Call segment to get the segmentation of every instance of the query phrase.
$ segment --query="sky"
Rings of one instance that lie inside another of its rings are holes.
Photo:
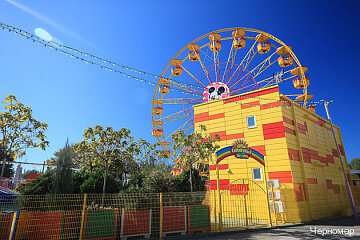
[[[262,30],[275,36],[292,47],[301,64],[308,67],[311,84],[307,91],[315,95],[314,100],[335,100],[328,106],[334,124],[340,126],[348,161],[360,156],[360,137],[359,111],[360,83],[357,77],[360,62],[357,51],[360,37],[359,18],[360,1],[226,1],[127,1],[110,0],[106,1],[34,0],[0,0],[0,22],[20,28],[32,33],[37,28],[43,28],[59,42],[72,47],[121,64],[159,75],[174,55],[191,41],[203,35],[216,30],[233,27],[244,27]],[[143,138],[152,142],[156,141],[151,135],[151,103],[154,92],[154,86],[127,78],[64,55],[8,32],[0,30],[0,99],[10,94],[17,96],[18,100],[31,107],[35,118],[49,125],[46,135],[50,145],[46,152],[39,149],[29,149],[23,161],[41,163],[52,156],[55,151],[64,146],[67,138],[73,143],[83,140],[82,134],[85,129],[97,125],[110,126],[117,130],[124,127],[130,129],[136,139]],[[317,113],[326,119],[324,109],[319,107]],[[150,80],[157,82],[156,78],[146,77]]]

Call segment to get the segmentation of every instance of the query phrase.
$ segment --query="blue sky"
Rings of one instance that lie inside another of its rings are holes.
[[[311,81],[309,92],[315,95],[315,100],[326,99],[335,101],[328,106],[334,123],[340,126],[348,160],[360,156],[360,139],[359,109],[360,84],[357,79],[359,62],[357,50],[360,33],[358,16],[359,1],[176,1],[105,1],[35,0],[31,1],[19,0],[0,0],[0,22],[15,26],[33,33],[35,28],[41,27],[66,45],[89,52],[112,61],[159,75],[174,55],[188,43],[196,38],[209,32],[224,28],[235,27],[246,27],[262,30],[271,34],[291,46],[302,64],[308,67]],[[51,146],[45,151],[35,149],[29,150],[23,160],[30,162],[41,162],[51,157],[54,152],[64,145],[67,138],[72,142],[82,141],[82,133],[87,127],[96,125],[111,126],[115,129],[129,128],[136,139],[142,137],[150,141],[155,141],[151,134],[151,102],[154,91],[153,86],[132,80],[71,58],[5,31],[0,31],[0,94],[1,98],[10,94],[16,95],[25,105],[32,107],[35,118],[49,124],[47,136]],[[323,109],[318,109],[318,114],[325,117]],[[156,82],[156,78],[147,77]]]

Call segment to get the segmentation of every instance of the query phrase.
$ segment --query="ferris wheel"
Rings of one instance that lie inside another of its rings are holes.
[[[152,103],[152,118],[153,128],[152,135],[156,137],[165,154],[174,161],[178,161],[177,155],[171,153],[171,136],[179,130],[186,132],[193,129],[194,123],[193,107],[194,105],[277,85],[281,88],[282,92],[289,93],[288,97],[294,97],[305,106],[314,96],[306,92],[309,85],[309,77],[305,74],[309,68],[302,66],[291,48],[275,37],[262,31],[248,28],[229,28],[212,32],[195,39],[178,52],[165,67],[155,87]],[[294,87],[298,92],[294,93]]]

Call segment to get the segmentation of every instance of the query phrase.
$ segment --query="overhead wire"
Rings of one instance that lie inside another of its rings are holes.
[[[115,72],[124,76],[130,78],[155,86],[157,83],[140,77],[134,76],[105,65],[97,63],[84,57],[89,57],[102,62],[118,67],[132,71],[136,73],[143,74],[154,77],[159,78],[169,79],[170,81],[189,86],[200,88],[199,86],[187,83],[182,82],[177,80],[167,78],[141,70],[127,66],[119,64],[114,62],[94,55],[87,52],[76,49],[53,41],[49,41],[45,40],[26,31],[22,29],[9,25],[0,22],[0,28],[3,30],[7,30],[23,37],[44,46],[76,59],[95,65],[103,69]],[[288,101],[262,98],[258,97],[254,97],[240,96],[243,97],[264,100],[282,102],[290,102]],[[185,91],[181,90],[172,88],[171,91],[175,90],[184,93],[194,95],[194,94],[191,90]],[[323,100],[316,102],[307,102],[307,104],[312,105],[316,104],[323,103]],[[81,56],[76,55],[70,52],[71,51],[77,54],[80,54]],[[63,47],[65,49],[59,49]]]

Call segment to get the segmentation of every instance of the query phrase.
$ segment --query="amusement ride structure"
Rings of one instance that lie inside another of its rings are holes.
[[[181,163],[181,159],[177,159],[179,154],[171,151],[171,138],[173,134],[180,130],[187,132],[194,128],[194,121],[193,106],[202,103],[217,100],[236,95],[277,85],[281,88],[281,93],[288,93],[288,97],[293,97],[305,107],[311,107],[308,101],[314,97],[306,91],[309,84],[309,77],[305,75],[308,69],[302,65],[290,47],[274,36],[259,30],[247,28],[230,28],[218,30],[199,37],[182,48],[165,67],[161,75],[157,75],[123,65],[59,43],[43,39],[17,27],[0,23],[0,29],[13,33],[29,40],[38,45],[46,47],[72,58],[98,67],[104,70],[111,71],[130,80],[135,80],[155,86],[152,103],[152,123],[153,127],[152,134],[156,138],[162,149],[162,156],[170,157],[174,162]],[[147,78],[152,77],[157,79],[157,83]],[[298,89],[298,93],[293,93],[293,88]],[[203,167],[208,163],[202,163]],[[292,84],[285,84],[292,81]],[[121,67],[124,71],[119,70]]]
[[[171,136],[180,130],[188,131],[194,128],[194,121],[193,106],[202,103],[216,100],[276,85],[282,88],[282,92],[289,93],[288,97],[295,97],[296,101],[303,102],[303,106],[307,108],[307,101],[315,97],[308,93],[309,77],[305,75],[308,69],[302,65],[290,47],[272,35],[262,31],[248,28],[227,28],[206,34],[192,41],[179,51],[165,67],[155,87],[152,104],[152,120],[153,126],[152,135],[156,137],[165,154],[175,162],[182,163],[177,154],[171,152]],[[292,93],[293,87],[299,90],[299,94]],[[291,80],[293,84],[284,84]],[[208,164],[204,162],[202,166]]]

